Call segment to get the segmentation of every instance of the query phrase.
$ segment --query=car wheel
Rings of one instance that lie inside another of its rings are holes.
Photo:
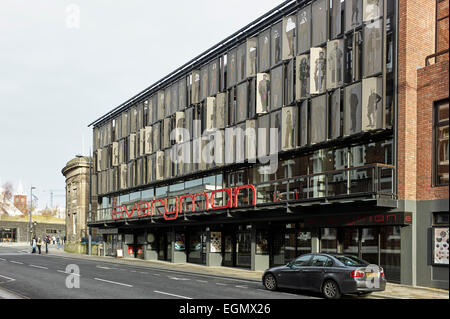
[[[273,291],[277,289],[277,283],[275,277],[271,274],[267,274],[264,278],[264,285],[267,290]]]
[[[341,294],[338,286],[336,282],[332,280],[328,280],[324,282],[322,289],[322,291],[324,295],[327,299],[339,299],[341,296]]]

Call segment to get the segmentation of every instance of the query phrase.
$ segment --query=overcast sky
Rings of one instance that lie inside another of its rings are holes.
[[[54,205],[65,206],[64,194],[65,180],[60,170],[77,154],[88,155],[92,144],[92,130],[86,127],[95,120],[220,41],[283,2],[282,0],[226,0],[159,1],[139,0],[80,0],[76,1],[54,0],[0,0],[0,186],[9,181],[16,187],[22,181],[25,193],[29,194],[31,184],[36,187],[40,207],[50,206],[50,190],[55,190]]]

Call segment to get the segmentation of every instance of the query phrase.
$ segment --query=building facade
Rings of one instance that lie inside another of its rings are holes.
[[[105,254],[116,256],[119,250],[126,257],[238,267],[263,270],[271,266],[284,264],[302,253],[323,251],[354,254],[383,267],[388,281],[448,288],[448,244],[447,261],[438,267],[447,270],[447,276],[428,263],[419,265],[420,254],[429,255],[433,245],[422,247],[422,218],[428,218],[417,193],[422,190],[417,183],[423,172],[418,170],[418,144],[426,142],[419,136],[419,109],[430,107],[419,96],[417,66],[425,66],[426,57],[435,53],[436,1],[315,0],[311,1],[287,1],[170,74],[91,124],[93,128],[93,146],[92,204],[98,205],[88,224],[105,236]],[[448,110],[447,121],[440,124],[447,127],[447,162],[438,167],[444,186],[448,191]],[[424,39],[411,38],[412,27],[418,25]],[[448,194],[439,199],[440,210],[448,204]]]

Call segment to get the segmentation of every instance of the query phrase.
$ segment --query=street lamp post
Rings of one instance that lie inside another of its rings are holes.
[[[32,207],[33,196],[32,192],[34,191],[32,190],[37,188],[32,186],[31,185],[30,192],[30,209],[29,216],[30,214],[29,221],[29,230],[27,238],[28,238],[28,242],[31,242],[31,235],[32,213],[33,205]]]

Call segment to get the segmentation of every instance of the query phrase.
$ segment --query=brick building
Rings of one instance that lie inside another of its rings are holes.
[[[383,267],[389,282],[448,288],[448,52],[441,48],[448,48],[448,0],[382,0],[376,1],[304,0],[287,1],[200,55],[92,123],[94,151],[92,185],[94,212],[88,224],[104,235],[106,254],[113,256],[121,249],[126,257],[240,267],[258,270],[282,264],[302,253],[322,251],[354,254]],[[268,134],[257,137],[258,144],[247,135],[242,160],[238,160],[238,136],[225,141],[225,154],[215,151],[212,163],[202,158],[174,161],[185,147],[194,157],[205,150],[201,146],[212,140],[212,131],[221,137],[236,128],[257,128]],[[267,162],[253,162],[251,155],[256,149],[258,154],[277,155],[277,170],[269,173]],[[170,138],[174,129],[185,129],[189,138]]]

